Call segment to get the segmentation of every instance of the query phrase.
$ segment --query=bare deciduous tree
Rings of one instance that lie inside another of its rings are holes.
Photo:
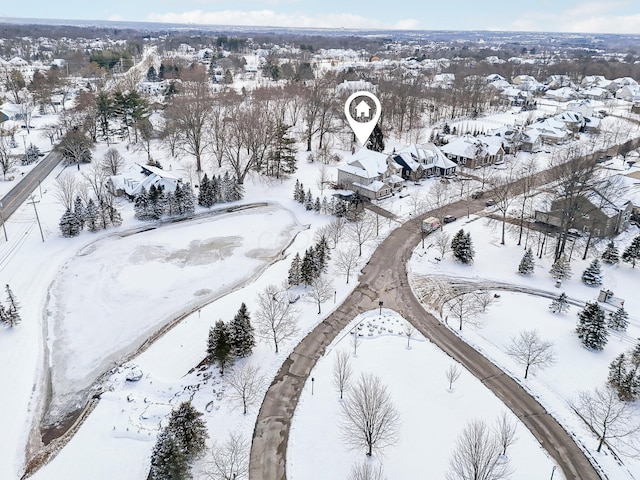
[[[327,236],[333,243],[333,248],[336,248],[339,242],[346,227],[347,223],[346,219],[343,217],[337,217],[330,222],[327,226]]]
[[[240,434],[232,432],[226,442],[220,444],[214,443],[211,453],[210,460],[204,468],[204,472],[207,477],[213,480],[245,480],[249,478],[249,471],[250,445],[248,441],[242,438]]]
[[[405,322],[403,326],[403,331],[404,333],[407,337],[407,349],[411,348],[410,347],[410,341],[412,336],[416,334],[416,330],[411,323],[407,322]]]
[[[118,175],[124,165],[124,158],[120,154],[117,149],[113,148],[109,148],[105,153],[102,160],[101,164],[101,168],[109,175]]]
[[[269,342],[273,341],[276,353],[281,342],[293,336],[298,331],[297,324],[297,312],[291,305],[285,292],[274,285],[269,285],[258,295],[258,308],[255,325],[256,329],[256,334],[262,339]]]
[[[474,294],[462,294],[457,296],[448,302],[449,311],[459,322],[459,330],[463,329],[463,323],[474,323],[479,312],[478,304]]]
[[[449,469],[446,474],[447,480],[498,480],[506,478],[511,474],[508,465],[500,455],[502,448],[497,439],[482,420],[473,420],[468,423],[456,442],[456,446],[450,459]]]
[[[362,256],[362,246],[374,237],[376,229],[375,220],[366,212],[348,224],[348,232],[351,238],[357,243],[358,247],[359,256]]]
[[[340,393],[340,399],[343,399],[344,392],[348,389],[352,374],[352,369],[350,363],[349,355],[346,351],[340,350],[342,351],[336,351],[333,368],[333,383],[335,387]]]
[[[434,242],[440,255],[440,257],[442,260],[450,247],[451,238],[448,234],[443,231],[440,231],[435,235]]]
[[[319,189],[320,189],[321,195],[324,195],[324,190],[326,186],[331,184],[331,175],[330,170],[325,163],[321,163],[320,166],[316,183]]]
[[[333,295],[335,290],[333,284],[330,279],[323,275],[321,275],[313,279],[310,284],[307,293],[307,298],[318,306],[318,314],[321,314],[321,304],[330,299]]]
[[[458,364],[452,363],[452,365],[451,363],[445,372],[446,376],[446,377],[449,383],[449,390],[451,391],[454,383],[459,379],[461,372]]]
[[[9,173],[16,163],[17,158],[11,155],[8,143],[4,136],[0,136],[0,168],[3,174],[3,179],[6,180],[6,174]]]
[[[498,440],[502,448],[502,456],[506,455],[506,451],[509,446],[516,442],[516,438],[517,424],[515,420],[512,419],[512,414],[506,411],[503,411],[497,420],[494,426],[494,434]]]
[[[477,304],[481,313],[484,313],[491,304],[495,302],[495,297],[493,293],[485,289],[483,289],[475,293]]]
[[[346,275],[346,283],[349,284],[350,273],[353,269],[357,268],[359,262],[359,258],[358,251],[354,248],[349,248],[345,250],[339,250],[335,257],[335,263],[337,270]]]
[[[536,367],[542,368],[551,365],[555,362],[554,343],[549,341],[543,341],[539,336],[536,330],[525,330],[520,332],[519,336],[512,338],[511,343],[507,348],[506,353],[511,356],[519,363],[525,366],[525,372],[524,377],[526,380],[530,367]]]
[[[501,245],[505,244],[506,221],[507,215],[513,202],[515,201],[516,185],[516,173],[513,167],[510,167],[506,175],[494,175],[489,181],[489,186],[492,190],[493,198],[495,202],[495,208],[501,215]]]
[[[348,480],[385,480],[384,470],[381,464],[374,465],[371,459],[368,459],[360,463],[354,464],[351,469]]]
[[[260,400],[260,396],[264,382],[264,378],[260,373],[260,368],[247,364],[234,367],[225,377],[227,383],[230,388],[230,396],[232,400],[241,402],[243,409],[243,414],[247,413],[249,407],[250,407]]]
[[[65,209],[73,210],[73,204],[78,187],[78,183],[74,175],[70,173],[66,173],[60,176],[56,179],[54,196]]]
[[[634,419],[631,403],[620,400],[616,391],[608,387],[600,387],[590,392],[586,391],[580,393],[577,401],[573,406],[574,410],[579,414],[598,438],[597,452],[600,452],[605,442],[609,447],[614,447],[619,451],[628,455],[637,454],[638,450],[636,443],[640,426]]]
[[[398,439],[400,420],[399,415],[386,388],[382,383],[379,377],[371,374],[362,374],[356,383],[350,390],[342,404],[341,421],[342,434],[346,443],[354,449],[364,448],[367,456],[371,456],[374,448],[380,450],[395,443]]]

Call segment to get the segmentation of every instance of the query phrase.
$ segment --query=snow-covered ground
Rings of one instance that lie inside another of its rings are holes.
[[[176,403],[192,397],[195,406],[205,413],[211,439],[224,440],[229,432],[237,431],[250,440],[258,405],[243,416],[225,394],[226,386],[214,368],[188,373],[203,359],[209,327],[219,319],[231,320],[242,301],[255,314],[257,293],[270,284],[281,284],[287,273],[291,256],[314,244],[314,232],[332,218],[307,211],[291,199],[296,177],[317,196],[320,163],[308,163],[302,145],[295,177],[281,183],[250,174],[243,203],[268,200],[279,206],[269,207],[270,217],[247,212],[227,218],[206,219],[162,227],[154,231],[122,238],[113,235],[145,224],[133,219],[131,203],[122,201],[124,224],[119,228],[66,240],[59,236],[58,222],[63,210],[54,196],[55,173],[42,184],[42,195],[36,194],[45,242],[41,241],[32,205],[23,205],[7,223],[9,242],[0,245],[0,272],[22,304],[23,324],[0,334],[0,385],[12,385],[12,394],[4,396],[0,444],[15,446],[0,450],[0,478],[17,478],[22,470],[27,435],[42,398],[46,369],[45,346],[49,346],[54,378],[81,380],[112,366],[116,356],[135,346],[144,336],[170,318],[193,308],[197,299],[207,301],[229,292],[191,314],[130,363],[112,370],[99,403],[68,445],[33,478],[57,479],[62,478],[146,478],[149,456],[161,422]],[[497,401],[466,373],[448,393],[444,373],[448,360],[425,341],[413,341],[411,350],[404,349],[403,341],[395,335],[367,338],[354,362],[359,368],[384,372],[394,398],[402,399],[403,426],[413,427],[411,418],[436,412],[454,404],[466,413],[463,418],[455,407],[425,429],[425,438],[450,439],[425,447],[414,429],[403,434],[415,458],[407,459],[395,449],[384,462],[388,476],[404,478],[425,472],[422,453],[437,455],[437,469],[429,472],[441,476],[454,440],[467,418],[482,416],[492,421],[501,409]],[[514,274],[523,250],[498,245],[494,232],[478,220],[467,226],[460,220],[447,228],[453,232],[461,226],[472,229],[477,252],[475,266],[462,268],[448,259],[435,266],[432,248],[412,262],[412,270],[436,268],[442,273],[483,278],[487,271],[496,276],[504,266],[504,281],[542,283],[553,289],[545,259],[530,281]],[[550,326],[563,321],[563,341],[574,345],[575,356],[531,377],[527,386],[555,372],[558,378],[567,372],[586,381],[562,386],[570,389],[601,383],[610,356],[629,347],[636,335],[638,312],[628,305],[633,318],[628,338],[615,350],[613,338],[602,355],[583,351],[572,333],[575,309],[561,317],[549,316]],[[315,305],[300,299],[300,332],[275,355],[272,346],[261,342],[247,361],[260,367],[267,384],[298,340],[323,318],[354,288],[331,265],[328,275],[334,279],[337,302],[327,301],[320,316]],[[314,478],[301,469],[319,453],[302,447],[319,435],[303,426],[317,416],[333,417],[336,408],[335,393],[326,383],[322,390],[334,400],[320,404],[305,391],[294,427],[291,462],[296,478]],[[506,327],[494,330],[488,325],[482,330],[465,329],[463,335],[518,377],[520,369],[499,353],[506,338],[514,333]],[[551,463],[521,425],[518,442],[509,453],[514,464],[527,453],[541,467],[537,478],[546,476]],[[594,440],[566,412],[567,393],[550,380],[543,384],[554,393],[548,407],[580,433],[589,447]],[[605,284],[620,296],[633,297],[620,286],[634,279],[627,265],[605,271]],[[409,218],[413,208],[411,197],[394,197],[380,203],[403,219]],[[151,155],[169,168],[192,172],[189,162],[172,159],[156,144]],[[597,291],[580,285],[577,265],[574,278],[563,286],[570,296],[592,298]],[[344,476],[352,464],[338,441],[323,451],[343,460],[335,463]],[[490,307],[490,316],[513,318],[511,296],[503,293],[499,304]],[[396,221],[382,221],[380,237],[364,246],[362,265]],[[425,392],[434,392],[434,396],[419,402],[404,390],[415,391],[414,378],[424,379]],[[115,144],[128,163],[146,161],[146,154]],[[207,250],[214,242],[228,242],[229,257],[223,259]],[[295,235],[282,260],[253,276]],[[135,364],[145,373],[139,382],[126,382],[125,377]],[[597,357],[591,373],[581,376],[576,373],[579,366]],[[395,359],[380,367],[369,349]],[[436,180],[406,188],[415,197]],[[327,376],[321,370],[331,363],[328,355],[314,373],[318,381]],[[209,267],[191,264],[198,256],[214,262]],[[414,372],[408,376],[388,374],[398,360],[398,371]],[[613,477],[620,469],[598,458]],[[99,143],[93,158],[100,159],[108,147]],[[0,195],[16,182],[0,182]],[[70,172],[80,180],[86,166]],[[244,288],[230,291],[237,282],[248,282]],[[206,465],[206,457],[196,468],[196,477]],[[37,137],[43,151],[49,139]],[[541,303],[539,316],[550,315]],[[50,332],[41,329],[48,316]],[[506,251],[513,251],[513,259],[506,262]],[[540,154],[543,167],[550,155]],[[402,463],[418,468],[410,473]],[[400,364],[398,351],[409,364]],[[309,229],[300,231],[297,225],[309,225]],[[389,321],[396,318],[392,312],[386,312]],[[119,307],[127,302],[126,316]],[[484,399],[474,407],[476,397]]]

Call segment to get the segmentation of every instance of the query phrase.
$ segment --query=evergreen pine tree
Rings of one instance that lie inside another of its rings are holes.
[[[208,346],[207,350],[209,362],[213,363],[217,363],[220,369],[220,373],[224,376],[224,368],[231,358],[232,352],[232,346],[229,339],[229,334],[227,326],[221,319],[214,325],[216,326],[210,328],[208,342]]]
[[[148,220],[152,218],[150,211],[150,207],[148,194],[146,189],[143,185],[138,195],[136,195],[134,202],[134,215],[136,219],[141,220]]]
[[[297,252],[293,259],[289,270],[288,277],[288,282],[289,286],[295,286],[301,284],[301,271],[302,261],[299,252]]]
[[[595,258],[583,273],[582,278],[583,283],[590,286],[598,286],[602,285],[602,277],[600,263],[599,259]]]
[[[120,213],[116,207],[115,206],[104,204],[107,209],[107,213],[109,220],[114,227],[119,227],[122,223],[122,217]]]
[[[80,226],[76,215],[67,209],[65,213],[60,220],[59,227],[63,236],[68,238],[69,237],[77,236],[80,232]]]
[[[625,391],[625,384],[627,380],[628,371],[627,373],[625,353],[622,353],[609,365],[609,372],[607,380],[607,384],[616,390],[620,399],[625,400],[629,393]]]
[[[628,319],[629,315],[622,306],[614,312],[610,314],[608,324],[609,328],[619,331],[626,331],[629,323]]]
[[[518,268],[518,273],[524,275],[528,275],[534,272],[534,262],[533,253],[530,247],[525,253],[522,258]]]
[[[22,165],[30,165],[38,161],[40,154],[40,149],[32,143],[27,148],[24,156],[21,161]]]
[[[568,301],[566,293],[562,292],[557,298],[553,300],[549,307],[550,310],[554,313],[563,313],[569,310],[569,306]]]
[[[320,198],[318,197],[316,197],[313,208],[315,212],[319,213],[321,209],[321,205]]]
[[[571,277],[572,273],[570,264],[565,256],[560,256],[554,263],[550,271],[551,276],[557,280],[563,280]]]
[[[173,217],[177,215],[179,210],[178,207],[175,192],[167,191],[164,196],[164,211],[169,217]],[[179,189],[179,183],[176,187],[176,190]]]
[[[266,169],[265,174],[276,178],[280,178],[295,172],[296,168],[296,157],[295,140],[289,136],[290,126],[281,124],[276,126],[273,144],[267,155],[267,161],[265,164]]]
[[[180,203],[182,206],[182,214],[187,215],[192,215],[195,211],[195,205],[196,201],[194,193],[190,183],[183,184],[181,191],[181,199]]]
[[[86,210],[84,206],[81,197],[77,196],[74,202],[74,214],[76,217],[79,228],[81,231],[84,227],[86,222]]]
[[[182,446],[189,462],[194,459],[204,452],[207,435],[206,427],[202,419],[203,414],[193,407],[190,401],[186,401],[181,403],[178,407],[171,412],[167,428],[176,438]]]
[[[307,210],[312,210],[314,205],[314,201],[313,196],[310,189],[309,189],[305,197],[304,203],[306,211]]]
[[[221,187],[220,185],[221,183],[220,177],[213,175],[210,181],[210,188],[212,200],[214,204],[222,202]]]
[[[149,218],[154,219],[158,219],[162,217],[164,210],[164,195],[162,189],[152,184],[148,192],[148,214]]]
[[[334,215],[337,217],[345,217],[347,213],[347,211],[346,202],[339,200],[333,199],[335,200],[334,207]]]
[[[379,125],[376,123],[372,132],[368,138],[365,147],[370,150],[378,152],[383,152],[385,148],[384,137],[383,133]]]
[[[300,183],[299,179],[296,178],[296,183],[295,183],[293,196],[294,200],[299,202]]]
[[[231,181],[230,188],[231,186],[230,195],[230,201],[234,201],[241,200],[244,196],[244,190],[243,186],[238,182],[237,177],[234,176]]]
[[[11,327],[15,326],[21,322],[21,318],[19,313],[20,305],[17,300],[10,287],[9,284],[6,284],[5,289],[7,297],[7,306],[4,310],[4,322]]]
[[[94,203],[93,199],[89,199],[86,209],[85,214],[86,223],[87,227],[90,232],[95,232],[99,229],[98,226],[98,215],[95,203]]]
[[[176,480],[189,478],[190,467],[184,447],[172,432],[165,428],[158,435],[151,457],[151,461],[150,476],[151,480]]]
[[[328,197],[324,196],[321,204],[321,208],[320,212],[323,214],[328,214],[329,212],[329,207],[328,203],[327,198]]]
[[[228,172],[225,172],[224,176],[222,179],[220,184],[222,201],[225,202],[229,202],[233,201],[233,190],[232,181],[230,176]]]
[[[451,241],[451,246],[454,257],[461,262],[465,264],[472,263],[475,253],[472,243],[470,233],[465,233],[461,228]]]
[[[229,332],[229,340],[231,344],[233,354],[237,357],[248,357],[252,353],[255,343],[254,329],[250,321],[250,316],[245,303],[243,302],[233,319],[230,323],[228,328]]]
[[[615,245],[614,241],[610,240],[606,248],[601,257],[603,262],[612,265],[619,263],[620,259],[618,248]]]
[[[626,263],[631,263],[634,269],[637,262],[640,257],[640,234],[633,239],[631,243],[624,251],[621,258]]]
[[[605,322],[605,312],[597,303],[587,302],[584,309],[578,313],[578,323],[576,331],[583,344],[588,348],[596,350],[602,350],[606,344],[608,339],[608,333]]]
[[[198,194],[198,205],[210,208],[215,202],[212,195],[211,184],[209,180],[208,175],[205,173],[200,183]]]
[[[300,278],[301,282],[307,286],[311,284],[316,277],[316,273],[315,254],[313,247],[309,247],[305,252],[305,254],[302,260],[300,271]]]

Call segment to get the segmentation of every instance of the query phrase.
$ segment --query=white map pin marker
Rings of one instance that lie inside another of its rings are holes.
[[[381,115],[381,105],[379,99],[372,93],[365,91],[359,91],[352,94],[346,101],[344,110],[349,124],[361,145],[364,146],[376,125]],[[351,115],[351,105],[357,98],[361,99],[355,104],[356,118]]]

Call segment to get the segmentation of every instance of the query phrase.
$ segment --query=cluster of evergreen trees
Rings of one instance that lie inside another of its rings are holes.
[[[469,232],[465,233],[463,229],[460,229],[454,236],[451,241],[451,247],[454,257],[459,261],[465,264],[469,264],[473,262],[475,251],[473,247],[472,240]]]
[[[6,306],[0,303],[0,322],[10,327],[14,327],[21,322],[21,318],[19,314],[19,310],[20,306],[18,302],[9,285],[6,283],[5,289],[7,297],[6,301],[7,305]]]
[[[193,407],[190,402],[183,402],[179,407],[171,412],[168,425],[159,433],[152,454],[150,476],[151,480],[174,480],[191,478],[190,471],[190,463],[205,451],[205,442],[208,436],[205,424],[202,418],[202,414]]]
[[[331,197],[330,202],[325,195],[321,201],[319,197],[313,197],[310,189],[305,192],[303,183],[296,179],[293,198],[298,202],[304,205],[307,210],[313,210],[322,214],[333,215],[340,217],[355,218],[360,210],[362,203],[362,198],[357,194],[355,194],[352,202]]]
[[[23,165],[30,165],[34,163],[39,160],[40,154],[40,149],[32,143],[27,147],[25,154],[22,158],[21,163]]]
[[[143,187],[138,195],[134,198],[134,217],[140,220],[156,220],[160,218],[165,214],[170,217],[186,215],[192,214],[195,210],[195,198],[190,183],[182,185],[178,183],[174,192],[165,192],[163,188],[158,188],[152,185],[148,191]]]
[[[294,286],[302,284],[308,286],[325,271],[330,259],[330,255],[328,243],[326,238],[323,234],[314,246],[309,247],[305,252],[304,257],[301,257],[298,251],[296,254],[289,269],[288,278],[288,282],[290,286]]]
[[[206,173],[201,181],[198,196],[198,205],[206,207],[210,207],[217,203],[228,202],[239,200],[243,198],[243,187],[238,183],[236,177],[231,177],[227,171],[223,177],[217,176],[212,176],[210,180]]]
[[[61,232],[64,237],[72,237],[76,236],[85,228],[91,232],[95,232],[101,229],[105,229],[112,225],[116,227],[122,225],[122,218],[120,213],[115,206],[105,201],[96,203],[90,198],[86,206],[80,197],[76,197],[73,210],[67,209],[59,221],[59,227]]]
[[[609,366],[609,373],[607,383],[617,391],[620,400],[627,401],[631,401],[637,399],[640,394],[640,342],[633,349],[625,353],[620,354]]]
[[[585,347],[596,350],[602,350],[607,343],[609,333],[607,329],[605,311],[597,302],[587,302],[583,310],[578,313],[578,324],[575,330]]]
[[[224,374],[224,369],[227,364],[235,358],[240,357],[242,358],[251,355],[255,344],[254,329],[250,321],[250,315],[245,304],[246,303],[242,303],[238,311],[232,320],[228,324],[220,319],[214,326],[210,328],[207,349],[207,361],[211,364],[216,363],[220,369],[221,374]]]
[[[570,263],[564,255],[562,255],[555,261],[551,268],[549,272],[551,276],[555,279],[561,281],[570,278],[572,275],[572,271]]]

